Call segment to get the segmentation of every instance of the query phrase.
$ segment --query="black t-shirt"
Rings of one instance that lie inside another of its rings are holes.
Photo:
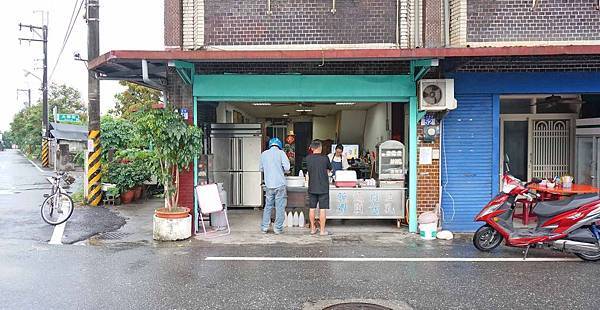
[[[325,194],[329,193],[329,183],[328,170],[332,170],[331,164],[327,156],[319,154],[311,154],[306,157],[307,168],[309,179],[309,183],[308,192],[312,194]]]

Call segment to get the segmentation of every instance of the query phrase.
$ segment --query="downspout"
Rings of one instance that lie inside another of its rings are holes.
[[[420,0],[414,0],[414,29],[413,33],[414,39],[414,46],[415,48],[420,46],[420,35],[419,37],[420,31]]]
[[[446,47],[449,47],[450,45],[450,0],[444,0],[444,42]]]
[[[196,195],[196,188],[198,185],[198,155],[194,159],[194,176],[193,174],[194,180],[193,198],[194,208],[194,221],[193,225],[194,229],[194,233],[198,233],[198,216],[199,218],[198,209],[198,203]],[[198,98],[195,96],[193,96],[193,118],[194,126],[197,127],[198,125],[198,118],[197,111],[198,113],[197,100]],[[194,85],[192,81],[192,93]],[[192,79],[193,82],[193,76]]]
[[[396,47],[399,48],[400,48],[400,21],[399,23],[400,16],[399,11],[400,0],[397,0],[396,3],[396,38],[395,36],[396,42]]]

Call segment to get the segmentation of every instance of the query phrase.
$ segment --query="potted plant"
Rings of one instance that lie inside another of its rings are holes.
[[[155,240],[180,240],[190,238],[192,229],[192,218],[190,214],[190,210],[179,206],[180,172],[185,169],[189,169],[193,159],[201,153],[202,141],[202,129],[188,125],[178,113],[164,109],[152,109],[138,115],[135,122],[136,138],[149,144],[151,155],[150,166],[153,174],[157,176],[160,182],[164,186],[165,200],[165,206],[156,210],[153,219],[153,236]]]
[[[134,166],[129,163],[123,163],[119,161],[109,163],[111,164],[108,167],[107,178],[110,182],[115,184],[120,193],[121,201],[124,205],[132,202],[134,198],[135,194],[134,188],[136,184],[134,178]]]

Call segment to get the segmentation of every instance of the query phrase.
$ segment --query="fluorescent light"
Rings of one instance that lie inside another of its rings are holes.
[[[285,117],[289,117],[289,114],[286,113],[281,116]]]
[[[355,105],[355,103],[353,102],[340,102],[336,103],[336,105],[343,106],[348,106]]]
[[[314,110],[310,109],[296,109],[296,112],[311,112]]]
[[[271,103],[252,103],[253,106],[271,106]]]

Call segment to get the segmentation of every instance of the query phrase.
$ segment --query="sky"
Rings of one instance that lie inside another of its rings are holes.
[[[31,75],[25,76],[25,69],[42,78],[42,60],[43,56],[41,42],[19,43],[18,37],[36,37],[27,29],[19,30],[18,23],[42,25],[42,14],[34,11],[41,10],[49,12],[48,55],[48,73],[50,82],[72,86],[80,91],[84,102],[87,102],[87,70],[84,63],[74,60],[73,54],[78,51],[83,59],[87,57],[87,26],[83,18],[85,5],[77,18],[72,33],[51,79],[50,74],[56,62],[75,3],[81,0],[23,0],[11,2],[14,7],[0,9],[0,39],[2,43],[3,75],[0,84],[0,92],[3,96],[0,111],[0,131],[8,130],[14,115],[26,105],[27,93],[19,93],[17,101],[17,89],[32,89],[32,103],[41,98],[40,81]],[[100,54],[113,50],[163,50],[163,0],[100,0]],[[101,81],[101,113],[105,113],[114,106],[114,95],[123,89],[116,81]]]

